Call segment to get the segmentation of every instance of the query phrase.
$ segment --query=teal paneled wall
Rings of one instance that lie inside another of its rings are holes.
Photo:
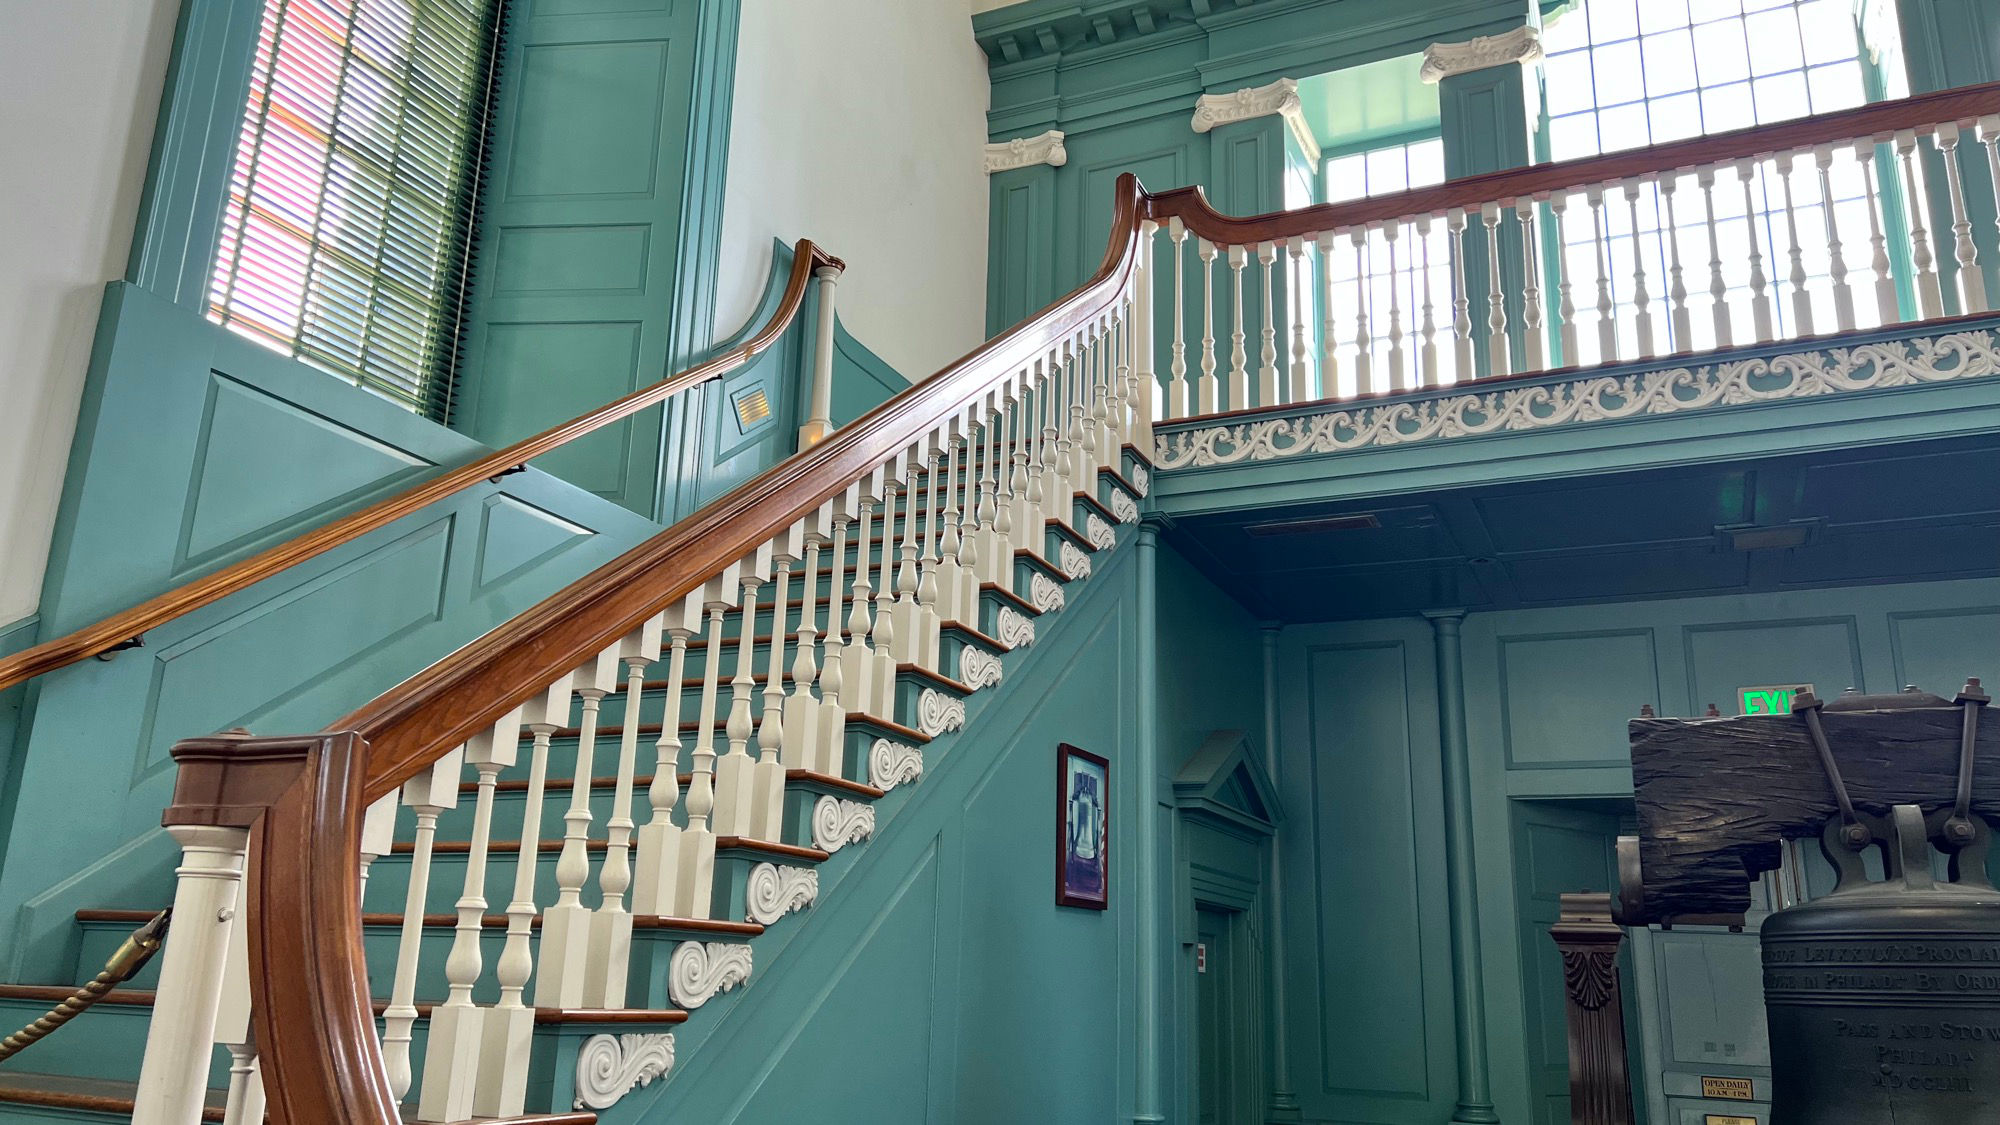
[[[532,469],[477,487],[149,634],[140,649],[71,666],[33,682],[32,714],[20,738],[0,825],[0,977],[40,982],[60,969],[72,911],[83,906],[158,907],[170,898],[173,850],[157,827],[175,775],[168,754],[174,741],[239,724],[269,734],[315,730],[658,530],[652,522]],[[42,635],[67,632],[399,489],[433,470],[482,456],[487,448],[328,375],[277,355],[139,287],[118,283],[107,290],[42,600]]]
[[[827,889],[814,909],[781,923],[758,940],[758,972],[739,1000],[711,1029],[685,1034],[672,1079],[631,1117],[670,1111],[675,1120],[758,1123],[808,1118],[834,1125],[1012,1125],[1027,1121],[1095,1125],[1130,1116],[1136,875],[1135,686],[1147,663],[1136,645],[1136,551],[1129,545],[1072,594],[1070,606],[1042,622],[1036,645],[1006,656],[1004,684],[973,699],[966,731],[927,747],[924,779],[894,791],[880,806],[880,830],[866,845],[841,852],[822,869]],[[1111,909],[1100,912],[1054,906],[1055,746],[1066,741],[1103,754],[1113,762]]]
[[[18,791],[18,782],[10,772],[15,760],[16,744],[28,715],[31,685],[20,684],[0,691],[0,794],[10,794]],[[13,655],[34,644],[39,639],[39,616],[31,616],[0,627],[0,658]],[[12,812],[12,801],[0,796],[0,840],[4,840]]]
[[[1699,714],[1709,701],[1733,714],[1736,687],[1807,680],[1824,692],[1891,690],[1908,682],[1949,695],[1968,675],[2000,676],[2000,581],[1978,579],[1470,615],[1464,625],[1464,653],[1483,962],[1494,1095],[1503,1121],[1531,1121],[1527,1041],[1544,1033],[1524,992],[1523,959],[1554,956],[1524,936],[1516,877],[1522,862],[1516,800],[1614,800],[1631,795],[1625,722],[1648,702],[1667,715]],[[1442,815],[1431,628],[1412,619],[1287,627],[1282,644],[1286,792],[1302,796],[1280,833],[1288,902],[1284,938],[1294,989],[1287,1048],[1308,1120],[1428,1124],[1448,1113],[1454,1093],[1442,860],[1435,842]],[[1667,1065],[1673,1038],[1658,1032],[1651,1066]],[[1747,1002],[1739,995],[1717,995],[1722,1007]]]

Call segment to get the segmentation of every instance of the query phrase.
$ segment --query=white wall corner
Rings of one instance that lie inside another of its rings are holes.
[[[1042,164],[1059,167],[1067,162],[1063,131],[1051,129],[1035,136],[985,144],[983,161],[984,171],[989,175],[999,172]]]
[[[1205,94],[1198,97],[1191,125],[1196,133],[1205,133],[1222,125],[1273,115],[1280,116],[1311,163],[1317,165],[1320,154],[1319,146],[1305,119],[1296,79],[1283,78],[1262,87],[1244,88],[1228,94]]]
[[[1537,27],[1523,25],[1500,35],[1478,37],[1459,43],[1433,43],[1425,49],[1419,76],[1422,82],[1434,84],[1445,78],[1509,64],[1532,64],[1542,59],[1543,52]]]

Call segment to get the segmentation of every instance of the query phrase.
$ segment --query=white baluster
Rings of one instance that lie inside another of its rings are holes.
[[[1710,292],[1712,299],[1712,316],[1716,348],[1732,347],[1731,315],[1727,302],[1728,287],[1723,275],[1718,236],[1718,226],[1713,195],[1713,189],[1717,169],[1705,167],[1697,171],[1697,182],[1704,196],[1706,230],[1710,252]]]
[[[1074,348],[1067,341],[1064,346],[1065,362],[1056,372],[1054,401],[1057,420],[1054,467],[1048,490],[1048,515],[1067,523],[1073,519],[1072,507],[1078,463],[1075,436],[1081,407],[1076,405],[1077,391],[1098,347],[1096,342],[1084,339],[1078,341]]]
[[[1679,255],[1677,218],[1675,208],[1675,197],[1679,181],[1679,174],[1670,172],[1664,175],[1658,185],[1665,202],[1666,216],[1665,237],[1669,255],[1670,352],[1682,353],[1692,350],[1691,315],[1687,302],[1687,296],[1682,263]]]
[[[1788,280],[1793,318],[1792,337],[1810,336],[1814,333],[1811,299],[1806,287],[1807,276],[1803,263],[1803,251],[1799,241],[1791,181],[1793,153],[1781,152],[1775,156],[1775,168],[1782,186],[1782,194],[1788,240]],[[1831,212],[1831,199],[1823,199],[1823,205]]]
[[[1427,214],[1418,216],[1415,221],[1415,230],[1422,253],[1420,278],[1421,294],[1420,346],[1417,377],[1413,383],[1417,387],[1442,385],[1441,374],[1438,369],[1431,273],[1430,244],[1429,237],[1433,216]]]
[[[391,852],[394,844],[396,812],[399,806],[397,792],[392,792],[372,803],[364,813],[360,838],[358,890],[357,900],[365,907],[369,875],[373,863],[382,856]]]
[[[842,594],[841,589],[846,552],[846,538],[849,521],[848,510],[856,505],[858,491],[852,485],[837,508],[822,507],[822,522],[830,517],[834,525],[833,562],[829,585],[830,600],[823,645],[825,656],[818,674],[819,694],[816,718],[809,714],[810,708],[802,707],[798,721],[808,722],[814,729],[810,741],[812,756],[803,762],[803,767],[821,773],[838,773],[844,731],[846,702],[849,697],[847,666],[843,659],[836,659],[836,643],[841,631]],[[816,583],[808,581],[808,590],[816,589]],[[812,696],[807,692],[803,697],[810,702]]]
[[[635,914],[651,916],[671,915],[682,908],[679,885],[687,842],[680,827],[673,823],[672,812],[680,797],[678,773],[681,747],[680,734],[687,648],[700,623],[698,606],[686,603],[668,611],[669,668],[659,734],[656,740],[654,769],[648,789],[649,819],[638,831],[636,872],[631,904]],[[635,697],[626,703],[633,714],[641,702]]]
[[[413,1027],[418,1016],[415,1004],[415,992],[437,819],[443,811],[456,807],[465,749],[460,746],[402,786],[403,803],[414,812],[414,842],[389,1003],[384,1012],[382,1044],[392,1095],[399,1104],[410,1090],[413,1080],[411,1049]]]
[[[867,679],[872,695],[864,699],[859,709],[878,718],[892,718],[897,668],[897,621],[893,609],[893,583],[891,572],[895,520],[898,508],[897,493],[903,466],[899,460],[888,469],[888,475],[878,482],[882,497],[883,525],[877,570],[878,586],[875,590],[871,657],[872,667]]]
[[[782,702],[782,759],[788,768],[817,770],[819,757],[819,709],[821,702],[813,690],[820,673],[816,653],[819,558],[826,540],[817,529],[826,525],[831,511],[824,505],[804,540],[805,564],[790,693]],[[830,621],[836,621],[840,610],[840,568],[837,555],[830,589]],[[837,631],[837,622],[829,633],[829,651]],[[829,659],[828,668],[835,667],[839,661]]]
[[[731,564],[721,576],[707,584],[702,592],[707,624],[703,653],[703,678],[697,705],[695,739],[690,755],[691,765],[681,856],[681,868],[675,878],[678,899],[673,915],[692,918],[709,918],[712,907],[714,851],[721,831],[713,816],[718,807],[717,758],[714,739],[719,715],[718,684],[724,644],[724,616],[730,605],[725,599],[735,592],[738,564]]]
[[[1651,358],[1656,355],[1652,315],[1650,309],[1650,296],[1646,285],[1645,262],[1637,204],[1640,192],[1640,181],[1626,181],[1623,187],[1631,225],[1634,272],[1633,302],[1637,337],[1637,358]]]
[[[967,443],[963,435],[953,430],[944,458],[944,501],[942,525],[939,538],[938,581],[940,593],[935,612],[939,620],[965,621],[968,615],[964,603],[964,573],[961,560],[966,538],[961,532],[960,493],[965,484],[961,476],[961,462]],[[970,517],[970,504],[968,500],[965,515]],[[969,464],[963,469],[970,474]],[[964,526],[970,527],[969,518]]]
[[[456,917],[452,946],[445,965],[448,993],[446,1001],[433,1009],[428,1024],[423,1084],[420,1089],[417,1118],[422,1121],[459,1121],[472,1116],[484,1030],[484,1010],[473,1004],[472,991],[484,970],[481,937],[487,901],[485,891],[495,789],[499,774],[517,761],[523,712],[518,706],[464,747],[465,758],[476,774],[476,799],[460,899],[455,903]]]
[[[1736,161],[1735,168],[1743,191],[1749,252],[1749,277],[1753,322],[1758,343],[1769,343],[1775,338],[1773,307],[1764,270],[1757,230],[1760,218],[1754,199],[1752,184],[1757,172],[1757,162],[1753,157]]]
[[[1295,237],[1287,243],[1292,269],[1287,283],[1292,297],[1291,327],[1292,331],[1292,358],[1288,402],[1296,404],[1308,401],[1308,350],[1306,342],[1306,323],[1303,302],[1305,287],[1303,278],[1309,276],[1303,271],[1304,239]]]
[[[1900,302],[1896,283],[1891,273],[1891,265],[1882,218],[1882,199],[1878,192],[1875,174],[1875,142],[1872,138],[1856,142],[1855,154],[1863,172],[1868,215],[1870,223],[1871,261],[1878,312],[1882,325],[1892,324],[1900,320]]]
[[[785,767],[781,756],[784,740],[784,665],[787,603],[792,565],[803,551],[804,523],[794,523],[787,531],[784,547],[774,556],[775,584],[770,642],[767,652],[761,714],[756,732],[759,753],[753,772],[753,801],[749,835],[755,839],[777,842],[782,838]],[[801,617],[809,616],[815,591],[801,589]],[[746,617],[746,632],[751,628]]]
[[[1217,413],[1219,406],[1219,385],[1216,375],[1217,363],[1215,349],[1214,318],[1213,266],[1218,252],[1214,244],[1204,239],[1197,239],[1197,247],[1203,270],[1203,328],[1201,370],[1197,393],[1199,414]]]
[[[1404,334],[1401,321],[1400,295],[1401,283],[1398,273],[1396,248],[1401,225],[1399,220],[1390,220],[1379,227],[1386,246],[1389,301],[1388,319],[1389,325],[1388,376],[1390,389],[1398,391],[1408,389],[1403,342]]]
[[[1487,375],[1504,375],[1512,372],[1511,349],[1503,297],[1499,228],[1501,216],[1498,203],[1482,204],[1481,215],[1486,231],[1486,242],[1489,260],[1488,269],[1489,286],[1487,319],[1489,352]]]
[[[1127,336],[1124,352],[1132,381],[1132,390],[1121,392],[1120,401],[1130,404],[1133,414],[1118,413],[1120,443],[1135,442],[1143,449],[1153,449],[1153,426],[1157,416],[1160,393],[1155,360],[1155,309],[1157,278],[1155,270],[1158,225],[1150,219],[1142,222],[1142,251],[1136,274],[1134,295],[1125,320]],[[1134,330],[1134,320],[1144,330]]]
[[[2000,231],[2000,114],[1980,118],[1977,125],[1979,141],[1987,153],[1990,177],[1994,189],[1996,209],[1995,229]]]
[[[1464,233],[1467,225],[1467,216],[1463,208],[1453,208],[1448,212],[1447,219],[1454,279],[1453,321],[1456,379],[1467,379],[1477,377],[1473,365],[1472,329],[1470,315],[1470,304],[1465,271]]]
[[[1592,185],[1586,191],[1586,199],[1592,214],[1593,246],[1597,277],[1597,303],[1600,362],[1616,361],[1618,354],[1618,343],[1607,261],[1609,237],[1604,214],[1602,185]]]
[[[1317,241],[1322,289],[1321,366],[1319,376],[1319,397],[1330,398],[1339,396],[1337,351],[1338,341],[1334,295],[1333,256],[1336,246],[1336,234],[1330,230],[1318,235]]]
[[[1170,356],[1169,418],[1184,418],[1191,413],[1187,378],[1185,289],[1184,285],[1185,259],[1184,244],[1189,234],[1181,218],[1172,218],[1168,225],[1169,240],[1173,247],[1173,301],[1170,314],[1172,333]]]
[[[727,750],[716,764],[714,828],[718,837],[751,836],[756,805],[755,762],[747,750],[753,731],[751,696],[755,684],[753,672],[754,639],[758,597],[764,582],[763,573],[768,567],[770,548],[766,544],[756,551],[754,562],[740,573],[739,582],[742,598],[729,707],[725,727]]]
[[[1374,384],[1372,372],[1372,342],[1368,308],[1370,279],[1366,263],[1367,238],[1365,227],[1355,227],[1350,232],[1350,240],[1355,253],[1357,283],[1356,332],[1356,371],[1357,393],[1367,394],[1379,389]]]
[[[1834,150],[1832,145],[1820,145],[1814,149],[1814,159],[1817,172],[1829,253],[1829,270],[1838,331],[1853,331],[1856,327],[1855,306],[1837,223],[1835,203],[1830,178]]]
[[[1243,273],[1248,257],[1246,248],[1241,244],[1228,247],[1228,264],[1232,274],[1231,360],[1227,409],[1239,410],[1249,406],[1249,378],[1243,305]]]
[[[266,1098],[260,1070],[249,976],[248,926],[234,924],[230,929],[221,996],[216,1019],[215,1039],[227,1049],[231,1057],[230,1074],[224,1112],[224,1125],[257,1125],[264,1119]],[[393,1080],[394,1060],[389,1060]]]
[[[1983,273],[1978,264],[1971,223],[1967,211],[1958,153],[1960,130],[1956,123],[1947,122],[1933,127],[1934,143],[1942,155],[1953,221],[1954,247],[1961,314],[1987,311],[1987,305]]]
[[[618,653],[625,670],[624,709],[611,812],[607,820],[607,852],[600,868],[600,906],[594,916],[585,983],[584,1006],[617,1010],[625,1006],[631,952],[632,914],[626,908],[625,897],[633,882],[632,839],[635,826],[632,809],[636,777],[640,718],[646,670],[660,658],[664,616],[656,616],[621,642]]]
[[[138,1125],[185,1125],[199,1120],[208,1088],[208,1076],[233,926],[237,914],[248,839],[247,831],[234,828],[171,824],[166,830],[183,851],[176,873],[172,938],[165,945],[135,1101],[133,1120]]]
[[[562,845],[555,869],[558,888],[558,899],[544,912],[534,992],[536,1006],[562,1008],[582,1007],[589,956],[593,912],[581,902],[581,892],[589,876],[589,834],[593,819],[591,806],[598,721],[602,700],[619,684],[618,648],[613,646],[577,672],[575,688],[582,700],[578,739]],[[532,864],[536,853],[523,851],[521,861]]]
[[[500,990],[497,1003],[483,1015],[484,1042],[474,1090],[474,1116],[518,1116],[524,1107],[534,1011],[525,1002],[525,987],[535,968],[530,936],[537,910],[535,886],[551,736],[568,719],[573,673],[563,675],[523,708],[523,721],[533,736],[529,775],[515,864],[512,897],[508,906],[505,944],[495,966]]]
[[[1563,365],[1580,366],[1580,359],[1572,276],[1569,262],[1565,218],[1570,193],[1559,191],[1551,194],[1549,201],[1557,226],[1556,238],[1557,246],[1556,266],[1558,271],[1557,294],[1558,338]]]
[[[1540,255],[1536,235],[1536,198],[1530,197],[1516,200],[1515,211],[1520,234],[1524,268],[1521,334],[1523,338],[1525,371],[1538,371],[1546,368],[1542,295],[1540,284]]]
[[[1258,260],[1260,265],[1263,323],[1261,338],[1258,406],[1271,406],[1279,403],[1276,335],[1274,313],[1277,297],[1272,284],[1272,267],[1277,255],[1276,243],[1266,242],[1258,246]]]

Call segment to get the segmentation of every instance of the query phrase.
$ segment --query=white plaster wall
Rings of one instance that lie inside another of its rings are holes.
[[[35,612],[104,283],[123,276],[179,5],[173,0],[0,0],[0,626]]]
[[[731,335],[751,316],[768,277],[771,240],[810,237],[849,264],[836,295],[841,322],[864,344],[909,379],[923,379],[983,341],[988,187],[981,166],[989,88],[984,56],[974,43],[966,7],[930,0],[743,0],[717,309],[717,333]]]

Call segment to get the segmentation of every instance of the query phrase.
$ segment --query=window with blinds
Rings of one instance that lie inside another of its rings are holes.
[[[446,412],[461,307],[499,0],[266,0],[211,288],[210,319],[435,418]]]

